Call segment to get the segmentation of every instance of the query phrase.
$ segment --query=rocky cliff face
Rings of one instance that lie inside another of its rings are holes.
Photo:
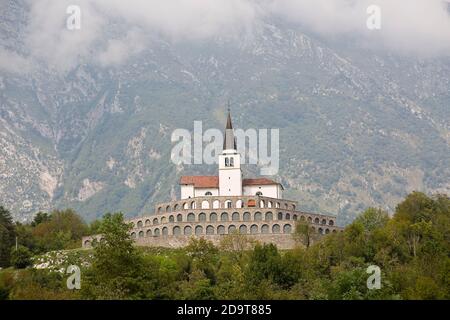
[[[287,196],[299,201],[301,209],[337,214],[341,223],[348,221],[367,206],[380,206],[390,210],[408,192],[415,190],[450,193],[450,62],[447,58],[422,60],[386,55],[340,43],[329,43],[288,24],[269,20],[251,37],[233,42],[223,38],[186,44],[170,43],[156,37],[150,46],[118,67],[105,68],[83,63],[63,74],[39,63],[25,74],[2,67],[0,74],[0,202],[11,209],[17,220],[27,219],[39,210],[71,206],[91,220],[107,211],[123,211],[130,216],[151,211],[155,202],[169,200],[174,194],[173,186],[181,174],[214,173],[215,166],[175,166],[170,160],[170,133],[177,128],[192,129],[194,120],[203,120],[205,129],[211,127],[222,129],[224,104],[231,97],[235,127],[245,128],[279,128],[281,151],[279,178],[287,190]],[[12,49],[19,53],[25,50],[22,42],[26,19],[26,5],[20,1],[3,1],[0,5],[0,50]],[[257,167],[248,167],[246,175],[258,175]],[[19,60],[18,65],[29,67],[26,62]]]

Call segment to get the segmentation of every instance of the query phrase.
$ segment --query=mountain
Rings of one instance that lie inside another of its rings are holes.
[[[169,200],[178,195],[177,183],[180,174],[214,174],[215,165],[174,165],[170,160],[172,131],[178,128],[192,129],[194,120],[202,120],[204,128],[223,128],[226,100],[231,99],[234,126],[240,128],[280,128],[280,170],[277,179],[285,185],[285,197],[299,201],[300,209],[338,215],[338,222],[343,225],[368,206],[379,206],[390,211],[409,191],[418,190],[433,193],[450,193],[450,60],[446,58],[420,59],[379,52],[357,45],[344,38],[331,41],[278,19],[269,18],[250,36],[243,36],[238,40],[225,37],[188,42],[176,42],[157,37],[142,51],[119,66],[105,67],[85,62],[67,72],[59,72],[42,64],[35,65],[33,71],[25,74],[0,70],[0,203],[10,209],[17,220],[26,220],[38,211],[72,206],[90,221],[108,211],[122,211],[130,216],[151,212],[157,202]],[[0,49],[26,53],[23,42],[27,17],[25,1],[7,1],[0,3]],[[248,176],[258,175],[258,168],[251,166],[244,172]]]

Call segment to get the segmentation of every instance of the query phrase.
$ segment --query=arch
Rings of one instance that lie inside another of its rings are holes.
[[[171,223],[175,222],[173,221],[175,220],[173,215],[170,215],[169,218],[169,222]]]
[[[268,201],[267,203],[267,207],[270,208],[274,207],[273,206],[273,202],[272,201]]]
[[[281,207],[280,202],[276,202],[276,208],[280,208]]]
[[[257,234],[258,232],[258,226],[256,224],[252,224],[254,225],[251,225],[250,229],[250,233],[253,234]]]
[[[150,229],[148,229],[146,233],[147,238],[148,237],[151,237],[152,235],[152,230]]]
[[[194,201],[193,200],[190,204],[190,209],[196,209],[196,202]]]
[[[239,228],[239,233],[242,234],[247,234],[247,226],[245,225],[241,225]]]
[[[188,210],[189,209],[189,205],[186,201],[184,204],[183,202],[183,208],[184,210]]]
[[[208,191],[205,193],[205,196],[212,196],[212,192]]]
[[[240,214],[238,212],[234,212],[232,215],[232,221],[239,221],[240,219]]]
[[[167,205],[165,210],[166,212],[170,212],[170,205]]]
[[[265,206],[265,201],[264,200],[260,200],[260,208],[264,208]]]
[[[262,221],[262,216],[261,212],[255,212],[254,217],[254,221]]]
[[[305,216],[301,215],[300,218],[301,221],[305,221]]]
[[[243,206],[243,201],[240,199],[236,201],[236,208],[242,208]]]
[[[199,225],[195,227],[195,233],[196,235],[200,235],[203,234],[203,227]]]
[[[184,229],[184,235],[190,236],[192,233],[192,227],[190,226],[185,226]]]
[[[298,215],[296,214],[293,215],[293,220],[296,221],[298,220]]]
[[[272,212],[267,212],[265,215],[265,221],[271,221],[273,220],[273,216]]]
[[[160,232],[159,228],[155,228],[157,229],[154,229],[154,235],[155,237],[159,237],[160,236]]]
[[[232,208],[232,201],[230,200],[226,200],[224,203],[224,208]]]
[[[321,221],[322,225],[326,225],[326,219],[322,219],[322,223]]]
[[[210,221],[212,222],[216,222],[217,220],[217,214],[214,212],[210,214]]]
[[[89,247],[87,246],[91,246],[91,244],[90,240],[87,240],[84,242],[84,246]]]
[[[195,220],[195,214],[191,212],[191,214],[190,212],[187,216],[187,221],[190,222],[194,222]]]
[[[207,221],[206,220],[206,214],[202,212],[202,214],[201,212],[198,216],[198,220],[201,222]]]
[[[314,220],[314,223],[319,224],[319,218],[316,217]]]
[[[224,212],[221,214],[220,221],[223,221],[224,222],[229,220],[228,213],[226,212]]]
[[[228,234],[232,234],[236,232],[236,226],[234,225],[230,225],[228,228]]]
[[[205,200],[203,200],[201,204],[201,208],[204,209],[209,209],[210,205],[209,206],[209,201]]]
[[[213,203],[213,209],[217,209],[220,208],[220,201],[218,200],[214,200]]]
[[[162,234],[163,236],[167,236],[168,234],[168,228],[167,227],[163,227],[162,230]]]
[[[206,234],[209,235],[213,235],[214,233],[214,227],[210,225],[208,226],[207,226],[206,230]]]
[[[179,207],[178,203],[177,205],[176,203],[173,208],[173,211],[177,211]]]
[[[181,233],[181,228],[178,226],[174,226],[172,232],[173,230],[173,235],[175,236],[179,236]]]
[[[167,220],[166,217],[162,216],[164,217],[161,217],[160,222],[161,220],[161,224],[166,223]]]
[[[159,219],[155,218],[153,220],[153,225],[154,225],[158,224],[158,220]]]
[[[307,218],[308,222],[312,223],[310,222],[312,222],[312,218],[310,217]]]
[[[269,232],[269,225],[265,224],[261,226],[261,233],[264,234],[268,234]]]
[[[318,232],[319,234],[323,234],[323,230],[320,226],[320,228],[318,228]]]
[[[144,227],[143,226],[143,223],[140,219],[137,223],[137,227],[140,228]]]
[[[162,209],[162,207],[158,207],[157,212],[157,213],[161,213]]]
[[[244,212],[243,217],[243,221],[249,221],[251,220],[251,216],[249,212]]]
[[[337,233],[337,231],[336,230],[332,230],[332,233]]]
[[[258,191],[257,193],[256,191],[256,196],[261,196],[264,194],[260,191]]]
[[[283,220],[283,214],[280,212],[279,211],[277,218],[278,216],[278,220]]]
[[[329,220],[329,226],[333,226],[334,225],[334,221],[333,220]]]
[[[280,225],[276,224],[275,223],[272,227],[272,233],[280,233]]]
[[[177,217],[177,222],[182,222],[183,220],[182,214],[178,214]]]
[[[289,224],[285,224],[283,227],[283,233],[291,233],[292,231],[292,226]]]
[[[290,214],[288,213],[286,213],[285,218],[286,220],[290,220]]]
[[[329,234],[330,233],[330,229],[326,228],[325,230],[325,234]]]
[[[294,204],[292,204],[292,211],[295,211],[296,209],[296,205]]]
[[[143,238],[144,236],[144,231],[140,231],[138,234],[139,239],[140,238]]]
[[[217,228],[217,234],[221,235],[225,234],[225,227],[223,225],[219,225]]]
[[[150,218],[149,220],[148,218],[145,222],[145,226],[147,226],[151,224]]]

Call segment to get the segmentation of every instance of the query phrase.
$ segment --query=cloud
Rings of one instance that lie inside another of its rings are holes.
[[[161,36],[169,41],[188,42],[208,39],[218,36],[237,38],[250,34],[269,17],[276,16],[298,25],[300,31],[311,31],[321,34],[324,38],[342,35],[352,37],[362,42],[371,44],[371,48],[409,55],[450,56],[450,19],[448,11],[442,0],[166,0],[27,0],[30,9],[25,40],[26,52],[30,53],[29,59],[46,63],[49,67],[61,70],[67,70],[80,63],[86,62],[97,63],[103,66],[120,65],[131,56],[144,50],[154,36]],[[367,15],[366,8],[373,4],[380,6],[382,15],[382,29],[377,31],[369,31],[366,26]],[[66,28],[67,10],[68,5],[78,5],[81,9],[81,30],[71,31]],[[23,64],[25,58],[4,51],[0,53],[0,63],[5,68],[5,58],[15,59]]]

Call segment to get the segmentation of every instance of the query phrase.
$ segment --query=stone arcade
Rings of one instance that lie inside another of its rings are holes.
[[[191,237],[204,237],[217,245],[225,235],[237,232],[265,243],[274,243],[283,249],[292,248],[295,244],[292,234],[294,230],[296,221],[301,220],[308,221],[317,235],[340,231],[342,229],[336,226],[336,217],[327,215],[302,212],[297,209],[297,202],[283,199],[282,194],[284,187],[279,183],[266,178],[244,179],[242,176],[240,155],[237,150],[230,114],[228,115],[222,153],[219,157],[219,171],[218,176],[182,176],[180,180],[181,194],[180,200],[157,204],[154,215],[148,215],[130,219],[134,227],[130,232],[137,245],[146,246],[180,247],[186,245]],[[91,247],[93,243],[101,239],[101,235],[82,238],[82,247]]]

